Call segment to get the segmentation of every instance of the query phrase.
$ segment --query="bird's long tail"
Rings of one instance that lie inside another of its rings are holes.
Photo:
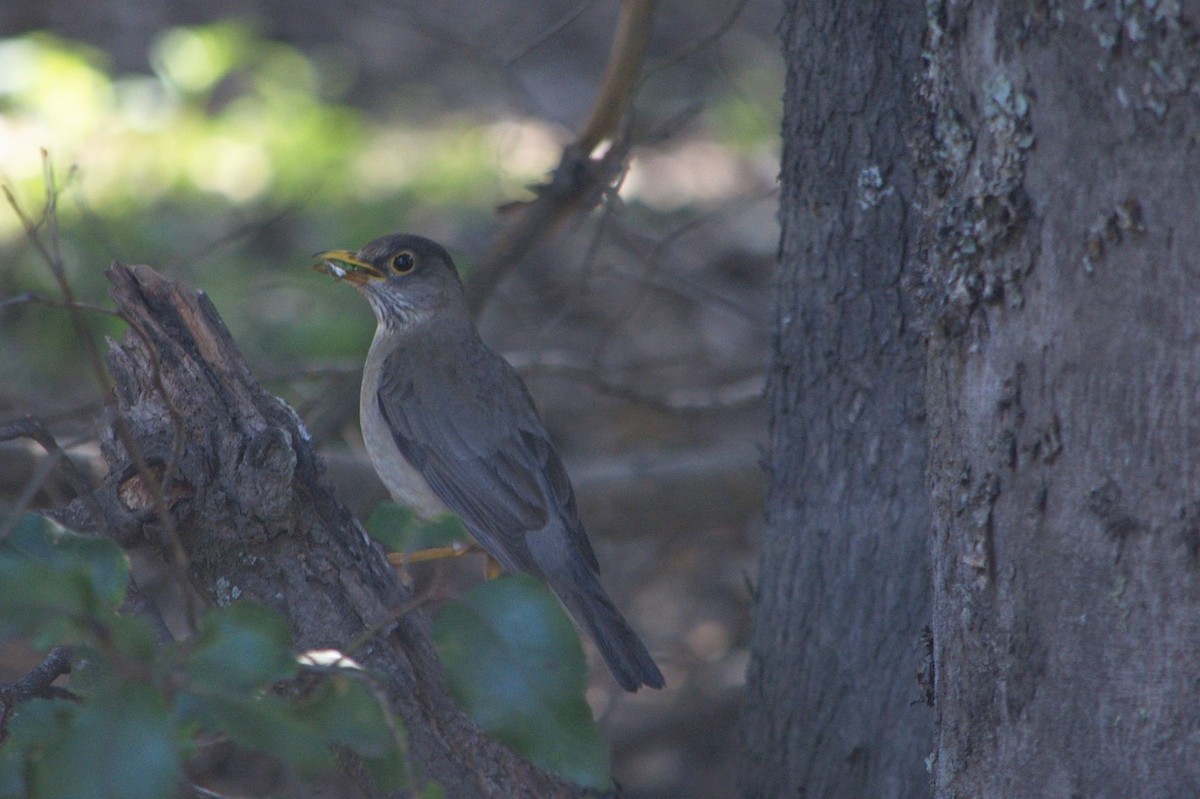
[[[582,558],[573,559],[568,574],[547,575],[549,585],[575,619],[588,631],[617,682],[627,691],[635,691],[643,685],[653,688],[663,688],[664,678],[645,646],[622,615],[616,608],[600,583],[597,575]]]

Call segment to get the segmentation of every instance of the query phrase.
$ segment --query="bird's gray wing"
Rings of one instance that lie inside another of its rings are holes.
[[[466,357],[460,352],[451,357],[399,348],[385,358],[377,401],[401,453],[419,471],[444,504],[458,515],[482,547],[510,570],[538,571],[529,553],[525,535],[557,520],[593,570],[596,566],[595,556],[577,517],[573,493],[564,468],[520,378],[508,363],[478,342]]]

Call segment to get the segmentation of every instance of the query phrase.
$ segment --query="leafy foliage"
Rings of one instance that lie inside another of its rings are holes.
[[[27,514],[0,545],[0,633],[5,637],[35,633],[38,646],[73,645],[75,654],[71,688],[81,701],[35,699],[20,706],[8,724],[9,739],[0,751],[0,797],[150,799],[174,795],[191,745],[201,735],[221,734],[244,747],[272,754],[297,774],[308,776],[334,766],[331,747],[343,747],[361,756],[383,787],[403,784],[403,758],[394,728],[365,684],[367,675],[348,669],[335,670],[308,685],[299,697],[271,692],[274,685],[297,676],[298,668],[286,620],[268,608],[247,603],[206,611],[193,638],[159,648],[146,621],[117,615],[128,579],[128,564],[121,550],[107,540],[75,534],[37,515]]]
[[[431,521],[420,521],[412,509],[390,502],[379,503],[364,525],[369,534],[392,551],[406,552],[469,542],[469,536],[460,519],[452,513],[446,513]]]
[[[82,705],[53,707],[51,702],[39,701],[41,712],[52,717],[39,719],[44,738],[25,741],[28,767],[28,795],[39,797],[73,797],[77,799],[105,799],[112,797],[147,799],[173,795],[180,772],[181,754],[170,713],[162,694],[152,686],[125,680],[112,685],[113,690],[97,694]]]
[[[383,787],[405,783],[400,740],[361,673],[345,669],[326,675],[296,698],[271,691],[273,686],[297,677],[299,669],[285,619],[266,607],[244,602],[204,612],[194,637],[160,647],[146,621],[117,614],[130,573],[125,555],[108,540],[76,534],[38,515],[26,514],[0,546],[0,633],[4,637],[34,634],[40,647],[70,644],[76,653],[71,688],[81,701],[35,699],[19,707],[8,726],[9,739],[0,752],[0,797],[150,798],[170,796],[175,791],[194,740],[217,732],[240,746],[272,755],[299,776],[310,777],[334,766],[331,746],[356,752]],[[604,789],[610,785],[607,749],[583,699],[587,668],[575,630],[543,583],[527,576],[509,576],[478,586],[441,611],[434,632],[452,690],[478,724],[534,762],[585,786]],[[466,537],[457,518],[420,525],[407,510],[392,505],[374,513],[369,526],[400,547],[442,545]]]
[[[582,785],[605,790],[610,784],[608,750],[585,702],[586,664],[575,629],[556,600],[543,583],[526,575],[511,575],[478,586],[440,611],[433,632],[452,692],[481,727],[535,763]],[[425,523],[409,508],[391,503],[381,503],[367,520],[367,531],[391,550],[409,552],[470,541],[460,518],[450,513]]]
[[[76,535],[40,516],[28,514],[20,519],[0,548],[0,635],[9,636],[37,632],[69,641],[85,634],[88,623],[95,617],[111,618],[111,611],[123,598],[128,577],[128,563],[118,547],[105,540]]]
[[[213,693],[239,693],[294,676],[298,666],[290,653],[291,636],[284,619],[263,606],[247,603],[235,603],[222,613],[207,612],[202,620],[198,633],[188,644],[189,651],[185,664],[190,686],[195,690]]]
[[[584,786],[604,790],[610,787],[608,751],[584,698],[587,665],[574,628],[557,601],[543,583],[526,575],[510,575],[479,585],[441,611],[435,623],[434,636],[452,692],[481,727],[535,763]]]

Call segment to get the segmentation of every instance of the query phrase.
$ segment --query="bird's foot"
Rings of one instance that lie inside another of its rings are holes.
[[[392,552],[387,554],[388,563],[395,566],[403,566],[413,563],[460,557],[476,552],[484,551],[475,544],[456,542],[450,545],[417,550],[410,552]]]
[[[480,553],[485,554],[485,579],[490,580],[494,579],[502,573],[503,567],[484,550],[476,544],[470,543],[457,542],[450,545],[417,550],[410,552],[392,552],[387,554],[387,560],[392,566],[402,567],[414,563],[462,557],[469,554]]]

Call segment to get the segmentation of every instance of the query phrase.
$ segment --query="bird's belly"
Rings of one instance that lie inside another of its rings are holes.
[[[362,398],[360,402],[360,422],[364,443],[375,470],[395,502],[412,508],[420,517],[428,519],[448,511],[446,507],[430,487],[422,475],[404,457],[397,446],[390,430],[374,399],[376,392],[375,386],[368,384],[365,376]]]

